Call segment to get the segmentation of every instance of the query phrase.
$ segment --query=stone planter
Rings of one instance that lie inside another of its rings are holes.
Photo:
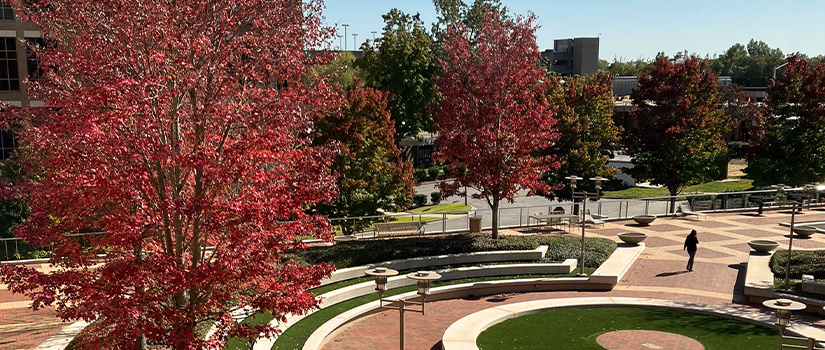
[[[627,233],[622,233],[618,234],[619,238],[624,242],[631,245],[637,245],[644,240],[647,236],[646,234],[642,233],[634,233],[631,232]]]
[[[656,216],[650,215],[638,215],[633,217],[633,219],[637,224],[641,225],[646,226],[653,222],[656,218]]]
[[[794,227],[794,233],[795,233],[802,238],[810,238],[813,234],[817,232],[817,229],[813,227],[803,226],[798,226]]]
[[[754,250],[758,253],[763,254],[767,254],[771,251],[775,249],[779,246],[778,242],[770,240],[764,240],[759,239],[753,240],[748,241],[748,245]]]

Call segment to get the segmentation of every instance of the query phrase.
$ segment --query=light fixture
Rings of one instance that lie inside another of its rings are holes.
[[[398,271],[390,269],[383,267],[377,267],[370,270],[365,271],[366,274],[375,277],[376,288],[375,289],[378,293],[381,299],[386,289],[386,284],[389,277],[397,275]]]
[[[407,274],[406,277],[413,279],[417,281],[417,292],[422,298],[422,300],[426,298],[426,296],[429,292],[431,281],[436,280],[441,278],[441,275],[431,271],[418,271],[418,272]]]
[[[570,181],[570,185],[573,190],[575,190],[576,186],[576,182],[584,179],[576,175],[571,175],[564,178]]]
[[[782,298],[783,299],[773,299],[764,301],[763,306],[770,308],[774,310],[774,314],[777,318],[777,325],[783,329],[789,325],[789,321],[791,316],[791,311],[800,311],[805,309],[806,305],[800,302]]]

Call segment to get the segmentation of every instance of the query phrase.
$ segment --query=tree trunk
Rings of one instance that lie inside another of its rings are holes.
[[[498,213],[499,201],[497,198],[493,198],[493,203],[491,207],[492,215],[492,238],[494,239],[498,239],[498,220],[499,216]]]
[[[147,344],[145,335],[142,335],[135,339],[135,345],[134,349],[137,350],[142,350],[146,349]]]
[[[670,211],[671,213],[675,213],[675,197],[677,194],[677,187],[668,187],[668,191],[669,191],[671,197],[670,200]]]

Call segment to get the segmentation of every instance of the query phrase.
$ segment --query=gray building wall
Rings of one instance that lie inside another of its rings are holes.
[[[553,72],[557,73],[564,76],[577,75],[587,75],[596,73],[598,69],[598,54],[599,38],[573,38],[571,39],[558,39],[554,41],[554,48],[545,50],[541,55]]]

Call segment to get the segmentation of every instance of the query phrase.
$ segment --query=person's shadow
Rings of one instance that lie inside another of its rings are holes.
[[[668,272],[664,272],[656,275],[655,277],[668,277],[683,274],[689,272],[686,270],[682,270],[684,271]]]

